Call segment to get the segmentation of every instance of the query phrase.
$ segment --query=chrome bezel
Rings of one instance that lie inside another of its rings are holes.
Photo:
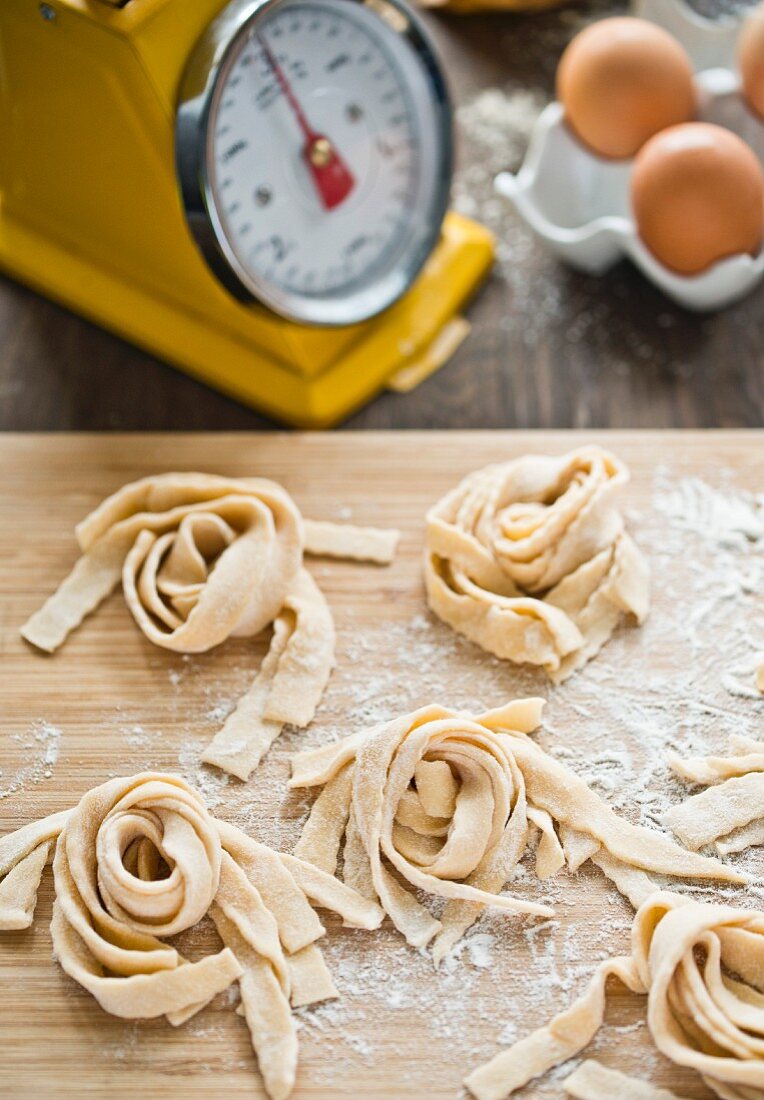
[[[386,310],[410,288],[437,243],[448,202],[453,163],[453,133],[452,110],[444,74],[429,37],[420,20],[402,0],[341,0],[375,11],[381,2],[405,18],[385,22],[388,30],[405,38],[418,57],[430,84],[437,129],[437,161],[434,167],[434,196],[420,247],[404,263],[384,273],[378,281],[346,296],[307,297],[276,286],[247,272],[239,262],[220,222],[208,174],[209,123],[215,100],[215,91],[235,56],[235,44],[274,8],[291,0],[232,0],[210,24],[190,54],[181,83],[175,126],[176,167],[183,207],[192,236],[214,274],[235,297],[245,303],[260,303],[290,321],[321,326],[344,326],[362,322]]]

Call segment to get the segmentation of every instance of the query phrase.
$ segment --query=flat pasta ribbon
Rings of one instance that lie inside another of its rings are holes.
[[[746,879],[716,861],[683,850],[667,837],[619,818],[581,779],[542,750],[527,736],[540,725],[543,700],[531,697],[473,717],[432,705],[396,720],[293,758],[291,787],[322,787],[295,851],[300,858],[334,874],[344,838],[344,881],[380,904],[409,943],[420,948],[434,939],[433,952],[436,964],[448,953],[487,905],[512,913],[552,915],[551,908],[500,893],[534,837],[538,838],[535,871],[544,879],[566,865],[574,871],[588,858],[596,862],[636,906],[656,888],[648,873],[741,882]],[[415,896],[415,889],[447,899],[439,920]]]
[[[712,843],[720,855],[742,851],[750,847],[764,844],[764,742],[733,734],[729,740],[729,756],[714,755],[684,759],[672,752],[667,755],[672,771],[685,781],[707,787],[703,792],[693,795],[667,812],[662,819],[686,847],[695,850]]]
[[[627,467],[614,456],[594,445],[557,457],[528,456],[476,470],[430,509],[428,514],[424,573],[429,606],[438,617],[493,655],[516,662],[541,666],[559,683],[597,654],[625,614],[643,622],[649,610],[649,583],[647,563],[627,532],[614,500],[629,478]]]
[[[599,965],[585,993],[550,1023],[511,1046],[465,1078],[465,1085],[476,1100],[501,1100],[536,1077],[579,1053],[594,1037],[604,1021],[607,977],[613,975],[634,992],[647,995],[647,1024],[656,1048],[675,1063],[695,1069],[714,1093],[725,1100],[754,1100],[764,1095],[764,912],[699,902],[670,892],[656,892],[640,906],[632,925],[631,955],[606,961]],[[583,1093],[590,1100],[612,1100],[613,1087],[605,1081],[602,1090]],[[631,1094],[649,1096],[649,1092]]]
[[[21,630],[31,644],[50,653],[59,648],[73,629],[106,598],[121,579],[126,602],[140,629],[153,644],[184,654],[204,652],[235,636],[254,637],[273,623],[273,639],[258,676],[207,749],[203,761],[246,780],[286,723],[304,728],[312,720],[334,665],[335,634],[332,615],[322,593],[303,565],[303,551],[384,563],[393,559],[398,532],[304,521],[287,491],[266,479],[233,479],[198,473],[169,473],[128,484],[107,499],[77,526],[76,533],[83,555],[56,592]]]
[[[283,1100],[293,1089],[297,1063],[297,1038],[290,1008],[338,995],[315,941],[325,932],[308,900],[338,912],[349,927],[377,928],[384,915],[378,906],[328,875],[294,857],[276,853],[234,827],[211,816],[199,795],[178,776],[145,772],[130,778],[113,779],[85,794],[77,806],[0,838],[0,929],[22,929],[32,923],[40,880],[52,846],[55,895],[51,928],[55,955],[64,971],[90,992],[107,1012],[127,1019],[165,1016],[173,1026],[185,1022],[234,981],[238,981],[242,1006],[267,1092],[275,1100]],[[223,942],[223,950],[194,963],[162,940],[192,927],[209,913]]]
[[[562,1081],[563,1091],[579,1100],[612,1100],[616,1097],[620,1100],[688,1100],[667,1089],[654,1086],[647,1082],[637,1079],[605,1066],[593,1059],[587,1059],[576,1070]]]

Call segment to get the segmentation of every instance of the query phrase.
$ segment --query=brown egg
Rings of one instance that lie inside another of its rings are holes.
[[[738,56],[744,94],[748,102],[755,112],[764,120],[764,3],[755,8],[744,22],[739,41]]]
[[[631,179],[631,202],[639,236],[653,255],[667,267],[685,275],[699,274],[723,258],[742,253],[758,254],[764,235],[764,170],[750,147],[731,131],[706,123],[690,123],[671,128],[653,137],[642,149],[636,160]]]
[[[557,73],[557,94],[565,109],[567,121],[577,136],[594,152],[604,157],[621,159],[635,155],[645,141],[661,130],[692,119],[697,108],[691,63],[683,48],[668,32],[645,20],[618,16],[596,22],[577,35],[564,52]]]

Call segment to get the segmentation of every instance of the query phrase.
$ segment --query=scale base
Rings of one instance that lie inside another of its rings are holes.
[[[262,313],[252,308],[252,341],[217,326],[192,307],[166,299],[50,239],[9,218],[0,205],[0,266],[5,272],[210,385],[287,424],[305,428],[326,428],[340,421],[387,386],[403,392],[411,389],[446,360],[469,329],[458,314],[490,269],[493,259],[493,240],[488,230],[452,212],[446,218],[440,243],[410,291],[383,315],[352,329],[322,330],[323,342],[336,340],[336,354],[330,353],[320,372],[309,374],[258,346],[258,329],[262,324]]]

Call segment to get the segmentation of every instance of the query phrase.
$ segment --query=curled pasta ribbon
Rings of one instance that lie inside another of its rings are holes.
[[[647,873],[746,881],[716,861],[683,850],[666,836],[630,824],[616,815],[581,779],[538,747],[528,736],[540,724],[543,701],[532,697],[471,718],[436,705],[293,758],[291,787],[322,787],[296,849],[296,855],[333,875],[344,838],[344,881],[370,898],[376,898],[409,943],[420,948],[434,939],[433,956],[439,963],[487,905],[512,913],[551,915],[550,908],[500,893],[532,839],[537,838],[536,871],[544,879],[566,865],[573,871],[591,857],[636,905],[656,888]],[[413,895],[416,889],[447,899],[439,920]]]
[[[688,782],[705,786],[706,790],[690,797],[667,812],[662,819],[688,849],[697,850],[712,843],[720,855],[742,851],[750,847],[764,844],[764,742],[733,734],[729,741],[729,755],[683,759],[673,752],[668,754],[669,765],[678,776]]]
[[[434,613],[457,631],[500,658],[541,666],[559,683],[597,654],[626,613],[642,623],[649,610],[649,582],[646,561],[626,531],[614,501],[629,477],[626,465],[604,450],[591,445],[560,457],[527,456],[473,472],[428,511],[424,578],[429,604]]]
[[[141,630],[156,645],[180,653],[202,653],[235,636],[254,637],[273,623],[273,639],[256,680],[210,745],[203,760],[246,780],[286,723],[304,728],[312,720],[333,667],[335,636],[332,615],[319,588],[303,565],[303,551],[389,563],[394,553],[398,532],[305,522],[290,496],[278,484],[262,479],[231,479],[198,473],[175,473],[146,478],[119,489],[77,526],[76,533],[83,555],[56,592],[22,629],[22,635],[36,647],[52,653],[121,580],[127,605]]]
[[[51,929],[55,954],[63,970],[93,995],[105,1011],[122,1018],[166,1017],[173,1026],[185,1022],[234,981],[239,983],[242,1008],[268,1094],[275,1100],[287,1097],[293,1088],[297,1062],[297,1039],[290,1008],[337,996],[332,981],[315,941],[325,932],[308,900],[336,911],[350,927],[377,928],[383,916],[379,907],[326,874],[292,856],[278,854],[234,827],[212,817],[196,791],[173,775],[146,773],[109,781],[86,794],[75,808],[26,826],[0,839],[0,929],[17,929],[31,925],[40,881],[52,845],[55,895]],[[215,921],[224,949],[197,962],[189,962],[162,939],[191,928],[207,914]]]
[[[655,892],[639,909],[632,924],[631,955],[606,961],[598,966],[587,990],[573,1005],[545,1026],[514,1044],[468,1076],[464,1084],[477,1100],[501,1100],[540,1074],[578,1054],[595,1037],[604,1019],[607,977],[614,975],[633,992],[647,995],[647,1024],[656,1047],[674,1063],[696,1069],[713,1092],[726,1100],[753,1100],[764,1095],[764,912],[698,902],[669,892]],[[591,1100],[612,1100],[612,1089],[587,1092]]]

